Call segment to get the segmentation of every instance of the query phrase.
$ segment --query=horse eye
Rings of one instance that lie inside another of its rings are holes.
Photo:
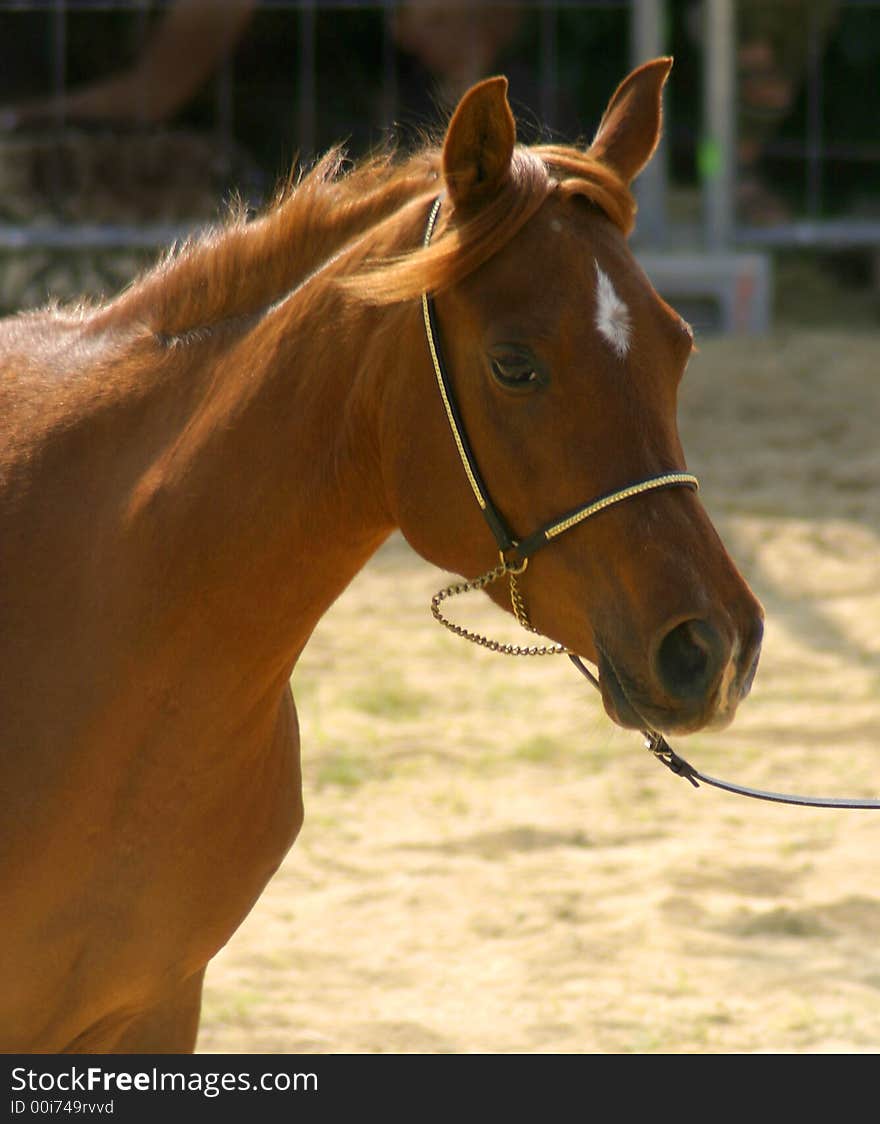
[[[526,356],[516,355],[497,357],[491,358],[491,370],[494,378],[501,386],[508,389],[521,390],[531,389],[538,385],[541,380],[539,373],[533,360]]]

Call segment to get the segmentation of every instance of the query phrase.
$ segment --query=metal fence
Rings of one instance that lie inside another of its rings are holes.
[[[384,128],[397,120],[400,109],[400,95],[391,21],[400,2],[392,0],[259,0],[257,14],[283,13],[289,17],[284,34],[288,37],[289,57],[294,74],[286,100],[273,111],[289,123],[289,153],[307,161],[320,147],[340,138],[322,134],[319,127],[322,67],[318,30],[320,22],[369,12],[381,18],[381,35],[364,48],[373,54],[371,77],[378,89],[379,125]],[[146,38],[150,17],[173,4],[171,0],[0,0],[0,16],[8,27],[15,16],[30,17],[42,12],[48,18],[45,30],[46,93],[62,98],[71,80],[71,21],[78,16],[117,13],[129,16],[135,30],[131,38]],[[115,222],[72,223],[61,220],[56,223],[0,223],[0,250],[36,246],[60,249],[158,246],[181,233],[181,228],[164,224],[130,224]],[[533,63],[535,103],[528,107],[540,121],[554,119],[560,84],[558,69],[558,17],[561,12],[588,12],[619,13],[621,34],[627,35],[628,0],[544,0],[538,3],[510,5],[533,14],[536,37]],[[227,151],[232,147],[241,94],[236,92],[233,79],[235,63],[231,58],[219,67],[213,81],[213,116],[209,129],[218,151]],[[348,134],[347,120],[356,117],[360,109],[354,97],[340,116],[341,135]],[[9,39],[0,30],[0,53]],[[345,86],[345,74],[332,76],[335,82]],[[638,9],[654,7],[642,3]]]
[[[788,135],[769,135],[764,142],[764,157],[778,167],[788,165],[787,183],[800,179],[799,203],[792,206],[792,216],[755,226],[737,214],[737,191],[741,174],[737,156],[743,93],[738,87],[737,44],[742,42],[744,28],[739,25],[737,0],[705,0],[704,66],[706,119],[702,141],[706,244],[710,247],[737,245],[839,249],[863,246],[880,247],[880,139],[874,126],[855,131],[845,119],[845,110],[831,104],[833,92],[854,84],[863,104],[874,106],[874,121],[880,108],[880,3],[876,0],[808,0],[798,5],[775,4],[781,14],[804,20],[800,26],[787,29],[796,54],[789,69],[799,76],[797,129]],[[867,181],[861,197],[848,214],[836,214],[835,198],[840,186],[835,180],[841,168],[856,171]],[[861,57],[858,75],[848,72],[844,51],[829,61],[830,49],[843,38]]]
[[[571,90],[571,69],[566,70],[571,30],[591,23],[606,39],[595,39],[582,68],[602,67],[607,55],[621,59],[616,76],[628,65],[671,49],[691,57],[688,120],[671,119],[669,137],[639,181],[639,246],[653,255],[654,268],[672,285],[676,277],[699,287],[698,275],[743,290],[735,256],[746,248],[880,246],[880,147],[875,130],[864,135],[836,127],[831,94],[847,81],[845,53],[832,49],[841,36],[858,40],[861,98],[880,104],[880,0],[771,0],[762,6],[798,14],[797,95],[791,108],[795,125],[764,138],[764,161],[783,171],[788,190],[801,177],[794,204],[782,220],[755,225],[737,214],[741,172],[738,156],[743,101],[739,55],[747,0],[540,0],[510,5],[511,11],[529,16],[530,109],[535,120],[554,122]],[[258,13],[284,15],[291,75],[287,94],[273,110],[287,122],[290,150],[309,155],[327,141],[320,123],[327,104],[327,70],[340,62],[324,58],[328,26],[371,14],[370,40],[359,51],[368,60],[379,125],[398,120],[402,96],[392,28],[398,0],[259,0]],[[127,17],[134,37],[145,36],[154,16],[170,0],[8,0],[0,5],[3,22],[44,14],[46,91],[62,96],[73,80],[71,62],[73,20],[114,12]],[[108,221],[72,222],[62,216],[56,221],[0,223],[0,250],[15,251],[36,247],[54,251],[163,245],[184,232],[178,224]],[[235,58],[221,65],[211,82],[209,129],[220,151],[233,145],[243,96],[235,81]],[[683,223],[670,215],[669,188],[685,166],[696,208]],[[841,214],[834,206],[843,169],[858,169],[865,186],[853,212]],[[340,119],[359,113],[358,90],[343,69],[329,75],[340,104]],[[749,284],[750,300],[768,301],[766,260],[752,255],[747,261],[761,276]],[[768,315],[759,311],[748,323],[764,327]],[[687,249],[678,266],[668,259]],[[0,31],[0,52],[7,38]]]

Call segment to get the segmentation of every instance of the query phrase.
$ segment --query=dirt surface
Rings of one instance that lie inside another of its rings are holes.
[[[321,623],[293,679],[302,722],[307,816],[301,838],[250,917],[209,969],[199,1047],[202,1052],[877,1052],[880,1041],[880,813],[798,809],[759,804],[705,788],[695,791],[652,761],[637,736],[612,727],[595,695],[564,660],[513,661],[467,645],[433,624],[427,605],[444,578],[395,538],[381,551]],[[768,612],[764,656],[753,692],[729,731],[672,740],[700,769],[746,784],[826,794],[880,795],[880,333],[796,329],[756,341],[709,340],[692,362],[683,392],[682,431],[691,469],[702,478],[704,503]],[[466,609],[476,626],[506,628],[494,608],[476,599]]]

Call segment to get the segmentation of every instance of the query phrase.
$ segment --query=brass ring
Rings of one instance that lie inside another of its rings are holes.
[[[527,569],[529,561],[528,557],[521,559],[517,566],[513,561],[506,559],[504,551],[499,551],[499,559],[508,574],[521,575]],[[518,544],[514,544],[509,550],[516,551]]]

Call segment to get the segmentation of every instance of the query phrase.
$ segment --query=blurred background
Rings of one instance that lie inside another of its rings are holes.
[[[392,138],[408,147],[431,133],[468,85],[489,73],[507,73],[523,140],[590,138],[610,92],[633,65],[657,54],[673,53],[676,63],[666,96],[666,139],[639,184],[640,212],[636,241],[643,264],[659,289],[704,331],[764,333],[775,318],[876,323],[880,313],[880,0],[546,0],[530,3],[328,0],[3,0],[0,13],[0,306],[5,311],[118,289],[167,242],[218,216],[233,194],[257,209],[296,161],[307,163],[332,143],[343,140],[354,157]]]

